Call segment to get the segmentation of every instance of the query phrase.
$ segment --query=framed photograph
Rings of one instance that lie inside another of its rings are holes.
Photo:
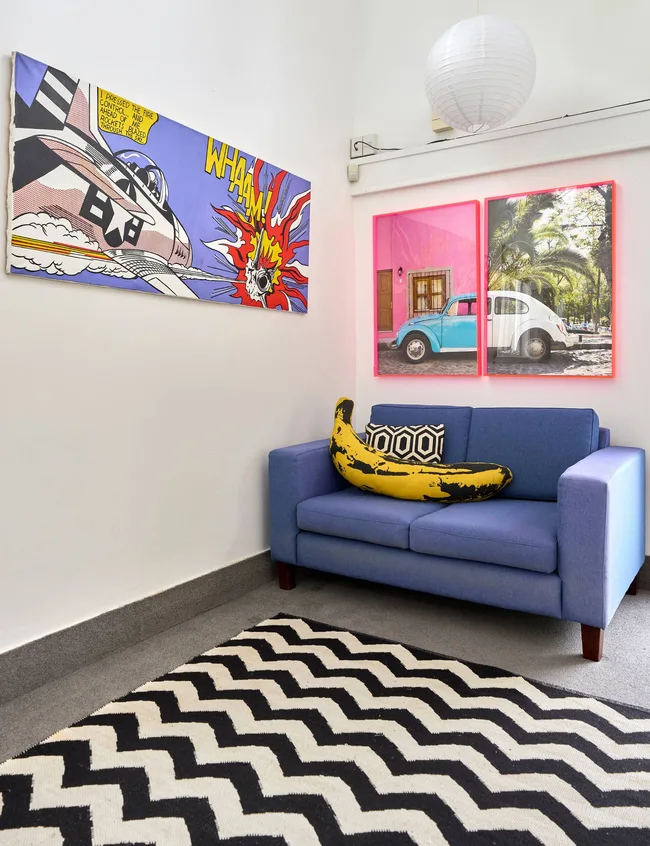
[[[484,371],[489,376],[521,376],[610,377],[614,376],[614,281],[615,183],[610,181],[487,199],[485,209],[486,281]]]
[[[375,376],[478,376],[478,354],[482,325],[478,315],[479,253],[479,201],[458,203],[374,216],[374,324]]]

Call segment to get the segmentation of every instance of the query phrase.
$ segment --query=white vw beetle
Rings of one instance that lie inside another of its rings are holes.
[[[552,348],[570,348],[576,341],[570,336],[562,319],[542,302],[527,294],[511,291],[489,291],[487,305],[487,345],[489,350],[508,350],[513,354],[537,361],[548,360]]]
[[[553,348],[570,348],[576,341],[569,335],[562,319],[542,302],[527,294],[509,291],[489,291],[487,301],[487,347],[492,355],[504,351],[536,361],[547,361]],[[406,321],[400,328],[390,348],[401,351],[407,361],[416,364],[437,353],[467,352],[476,350],[476,294],[456,295],[448,300],[441,313],[426,314]]]

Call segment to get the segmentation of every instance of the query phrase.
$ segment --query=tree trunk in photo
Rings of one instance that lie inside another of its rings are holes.
[[[599,290],[600,298],[598,314],[599,322],[601,317],[601,310],[604,306],[609,327],[611,330],[612,307],[611,303],[612,293],[612,268],[613,246],[612,232],[613,220],[613,208],[612,185],[605,186],[594,186],[595,190],[604,198],[604,221],[598,238],[598,242],[594,256],[595,263],[599,270]],[[602,280],[600,275],[602,270]]]
[[[596,293],[596,304],[594,318],[594,329],[597,334],[599,330],[600,318],[600,303],[601,281],[601,270],[599,267],[598,271]]]

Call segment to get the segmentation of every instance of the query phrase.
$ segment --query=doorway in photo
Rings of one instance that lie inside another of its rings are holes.
[[[478,375],[477,336],[480,332],[477,295],[479,279],[479,201],[467,202],[380,215],[374,218],[374,313],[375,375],[431,376],[436,375]]]
[[[487,297],[485,317],[486,374],[493,375],[581,376],[613,377],[614,200],[615,188],[613,181],[488,199],[486,203],[486,253]]]

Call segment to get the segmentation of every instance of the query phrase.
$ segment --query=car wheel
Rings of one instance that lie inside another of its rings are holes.
[[[421,362],[428,358],[431,353],[431,349],[429,341],[422,333],[415,332],[408,335],[402,344],[401,349],[406,360],[412,364],[416,364]]]
[[[520,355],[533,361],[544,362],[550,360],[551,348],[551,338],[545,331],[538,330],[526,333],[520,343]]]

